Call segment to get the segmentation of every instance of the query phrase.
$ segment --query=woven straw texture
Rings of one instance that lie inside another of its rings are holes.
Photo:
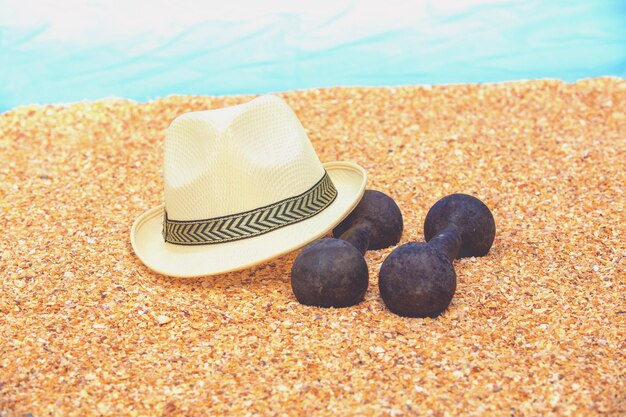
[[[324,174],[323,167],[302,126],[287,104],[276,96],[262,96],[245,104],[215,111],[192,112],[176,119],[167,131],[164,148],[164,169],[165,203],[169,218],[176,220],[195,220],[219,217],[256,209],[303,193],[320,180]]]

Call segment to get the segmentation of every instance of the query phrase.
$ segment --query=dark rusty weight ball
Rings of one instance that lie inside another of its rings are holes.
[[[454,227],[461,238],[461,244],[457,254],[452,259],[457,258],[487,255],[494,241],[496,229],[494,218],[488,207],[478,198],[465,194],[451,194],[439,200],[432,206],[427,215],[424,224],[424,236],[426,241],[430,241],[434,236]]]
[[[333,236],[352,243],[363,255],[369,249],[375,250],[382,249],[397,244],[401,237],[403,229],[403,221],[402,214],[398,206],[392,198],[382,192],[374,190],[366,190],[360,202],[345,220],[333,229]]]
[[[456,289],[456,273],[451,263],[444,254],[437,250],[431,245],[424,243],[408,243],[398,247],[387,257],[382,266],[379,275],[379,289],[384,302],[393,313],[407,317],[435,317],[442,313],[450,304]]]
[[[298,256],[294,262],[291,273],[291,283],[294,294],[299,302],[305,305],[324,307],[346,307],[354,305],[363,300],[369,281],[368,267],[361,253],[351,244],[343,240],[328,238],[314,242],[304,249]]]

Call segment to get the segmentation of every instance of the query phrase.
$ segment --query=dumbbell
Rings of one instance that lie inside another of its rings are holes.
[[[295,260],[291,272],[291,281],[292,289],[298,301],[303,304],[324,307],[345,307],[357,304],[363,300],[369,281],[369,272],[363,255],[369,249],[380,249],[397,244],[402,234],[403,226],[402,214],[396,203],[384,193],[372,190],[366,190],[360,202],[355,208],[333,231],[334,238],[327,238],[316,241],[304,249]]]
[[[456,258],[486,255],[491,247],[495,236],[495,223],[492,213],[484,203],[475,197],[464,194],[452,194],[441,199],[429,210],[424,223],[424,235],[427,243],[407,243],[396,248],[384,261],[379,272],[379,289],[384,302],[393,313],[408,317],[436,317],[448,307],[456,290],[456,275],[452,262]]]

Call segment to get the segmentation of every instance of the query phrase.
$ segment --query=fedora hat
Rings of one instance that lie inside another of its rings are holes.
[[[283,100],[274,95],[259,96],[246,104],[219,109],[186,113],[176,118],[167,129],[165,136],[163,176],[164,184],[164,203],[140,215],[133,223],[130,236],[132,247],[141,261],[153,271],[169,276],[190,277],[213,275],[247,268],[289,252],[323,236],[349,214],[363,196],[367,175],[361,167],[351,162],[335,162],[321,163],[297,116]]]

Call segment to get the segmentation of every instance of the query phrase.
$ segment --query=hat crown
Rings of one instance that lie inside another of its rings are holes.
[[[316,184],[324,176],[324,169],[296,115],[283,100],[275,96],[262,96],[244,104],[220,109],[187,113],[174,120],[166,132],[164,160],[165,205],[170,220],[199,220],[231,215],[266,206],[303,193]]]

